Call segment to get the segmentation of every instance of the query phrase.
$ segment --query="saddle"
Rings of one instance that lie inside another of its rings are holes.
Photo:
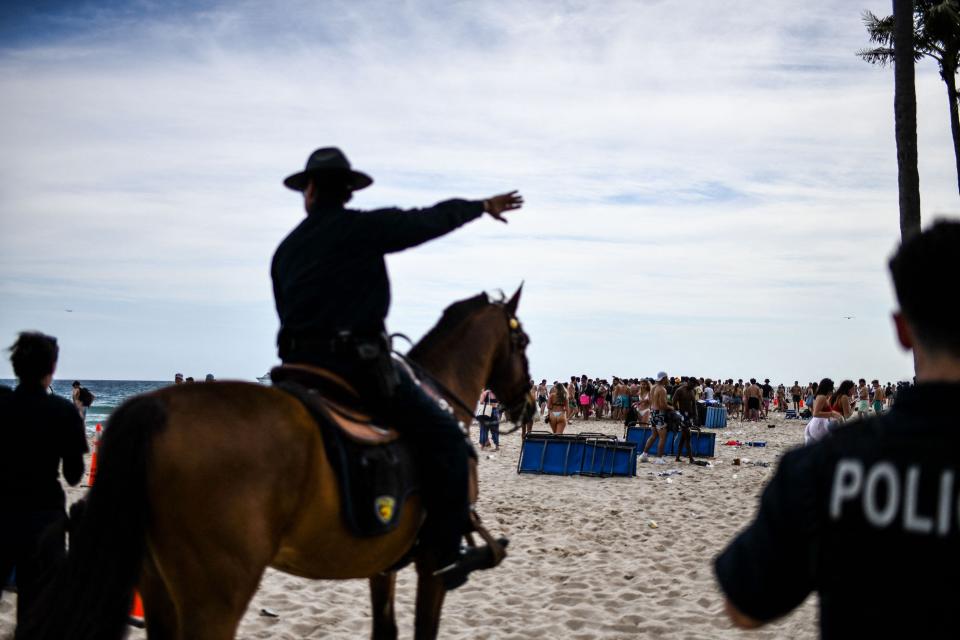
[[[342,377],[322,368],[299,364],[285,364],[270,370],[273,386],[290,394],[300,401],[319,425],[327,454],[339,482],[344,522],[350,531],[358,537],[370,537],[385,534],[395,529],[399,522],[399,516],[408,496],[419,488],[412,454],[395,429],[374,424],[359,395]],[[505,556],[506,539],[493,537],[483,524],[477,511],[471,507],[469,515],[469,525],[472,530],[464,533],[469,547],[477,549],[474,532],[487,544],[488,556],[482,556],[487,568],[498,565]],[[471,448],[472,455],[468,457],[468,499],[471,505],[476,504],[478,496],[477,457]],[[423,388],[441,404],[446,402],[436,389],[426,384]],[[398,567],[409,561],[409,555],[398,563]]]
[[[359,538],[385,534],[396,528],[402,508],[408,496],[418,489],[413,457],[395,429],[376,425],[363,406],[360,396],[346,381],[332,372],[312,366],[287,364],[273,369],[270,374],[273,386],[290,394],[302,403],[317,423],[321,431],[326,452],[339,482],[343,518],[349,530]]]

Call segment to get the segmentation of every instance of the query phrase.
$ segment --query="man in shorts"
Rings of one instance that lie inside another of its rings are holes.
[[[648,452],[655,440],[659,440],[658,445],[658,459],[654,462],[665,465],[664,452],[668,430],[666,413],[673,410],[667,400],[667,385],[669,381],[667,373],[660,371],[657,375],[656,383],[651,392],[651,407],[650,424],[653,432],[646,442],[640,458],[640,462],[648,462]]]
[[[802,390],[800,386],[798,381],[795,380],[794,386],[790,389],[793,406],[794,410],[799,414],[801,397]]]
[[[767,418],[769,412],[773,397],[774,390],[770,383],[769,379],[765,379],[764,383],[761,387],[762,395],[762,401],[763,411],[761,416],[763,419]]]
[[[548,398],[548,390],[546,382],[546,379],[542,379],[541,383],[537,387],[537,402],[539,409],[539,413],[541,418],[543,417]]]
[[[744,410],[746,411],[746,419],[755,421],[759,420],[762,392],[755,379],[751,377],[743,393]]]
[[[676,388],[672,397],[673,405],[683,418],[679,425],[680,431],[680,438],[676,450],[676,462],[680,462],[682,449],[686,446],[690,463],[694,463],[691,435],[691,425],[696,422],[696,403],[695,390],[697,383],[696,378],[690,377],[683,381],[681,385]]]
[[[885,393],[878,380],[873,380],[872,384],[874,391],[872,404],[875,415],[880,415],[883,411],[885,400]]]

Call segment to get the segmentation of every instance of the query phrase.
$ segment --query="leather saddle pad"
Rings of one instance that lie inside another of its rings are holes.
[[[275,387],[290,394],[300,401],[319,425],[327,454],[339,482],[342,507],[341,513],[348,528],[359,537],[382,535],[396,528],[406,497],[418,489],[412,454],[395,429],[374,425],[369,415],[362,407],[360,397],[343,379],[328,371],[305,365],[285,365],[270,372]]]

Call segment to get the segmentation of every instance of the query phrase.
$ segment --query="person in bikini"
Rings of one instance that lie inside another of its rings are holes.
[[[550,390],[548,400],[548,418],[551,429],[554,434],[562,434],[567,424],[568,400],[568,391],[565,385],[555,382],[553,388]]]
[[[638,385],[639,400],[637,405],[638,411],[638,424],[641,426],[650,426],[651,398],[651,386],[648,380],[644,379]]]
[[[648,462],[648,452],[656,439],[658,442],[658,455],[657,464],[665,464],[666,462],[663,456],[668,431],[667,418],[667,412],[673,409],[667,401],[667,391],[668,375],[664,372],[659,372],[657,376],[657,384],[652,388],[650,401],[651,405],[650,424],[653,428],[653,432],[645,444],[641,457],[641,462]]]
[[[598,420],[605,418],[606,408],[606,398],[609,389],[605,380],[601,380],[598,385],[597,389],[597,393],[595,401],[597,417]]]

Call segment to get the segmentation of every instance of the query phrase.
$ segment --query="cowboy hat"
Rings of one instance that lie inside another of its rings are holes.
[[[310,177],[314,174],[329,171],[337,171],[344,172],[350,176],[350,185],[353,190],[360,190],[372,184],[373,180],[367,175],[352,169],[349,161],[340,149],[332,146],[315,150],[308,158],[304,170],[291,175],[284,180],[284,185],[293,190],[302,191],[306,189]]]

